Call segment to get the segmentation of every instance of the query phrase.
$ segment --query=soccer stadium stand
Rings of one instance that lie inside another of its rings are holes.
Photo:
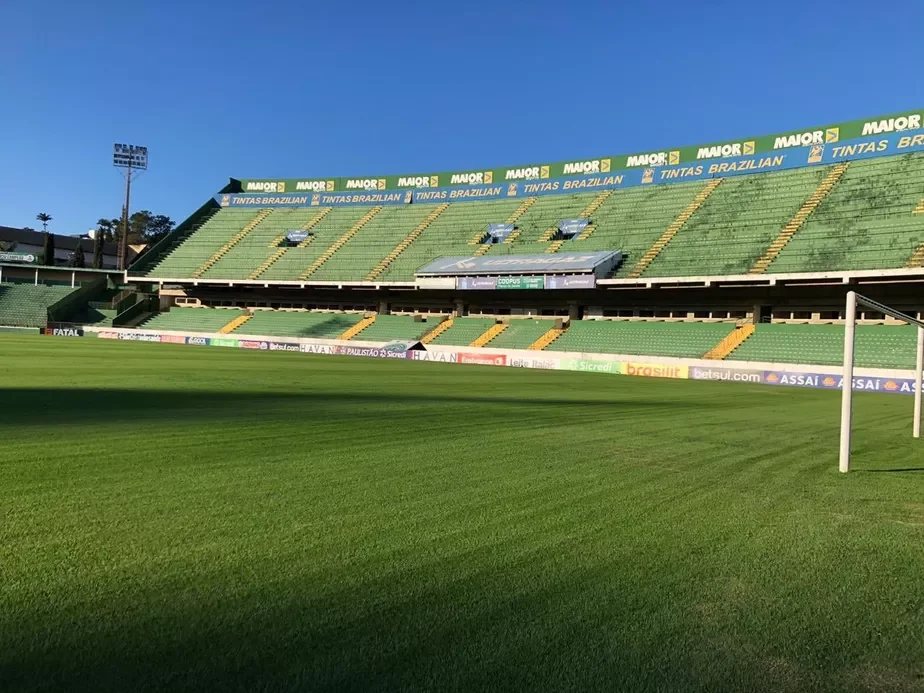
[[[497,322],[494,318],[457,318],[453,320],[452,325],[429,343],[437,345],[444,345],[469,346]]]
[[[843,363],[844,343],[844,329],[843,325],[821,324],[758,324],[753,334],[728,356],[726,360],[838,365]],[[914,368],[916,332],[914,327],[906,325],[857,325],[855,355],[857,366],[889,368]]]
[[[924,113],[913,113],[704,146],[526,167],[426,175],[266,181],[234,180],[138,262],[136,271],[109,283],[112,291],[136,290],[146,296],[175,296],[180,305],[252,306],[246,309],[175,308],[145,321],[143,327],[274,337],[308,337],[375,342],[422,340],[426,345],[707,359],[711,361],[839,365],[842,355],[844,293],[854,288],[912,313],[921,311],[920,287],[924,286]],[[912,328],[893,324],[871,324],[880,314],[863,316],[857,331],[857,365],[909,368],[914,357]],[[100,302],[80,317],[85,322],[109,326],[114,318]],[[436,259],[459,257],[418,277],[416,272]],[[597,250],[618,259],[593,264]],[[519,274],[521,279],[499,282],[498,276]]]
[[[914,251],[924,245],[924,214],[913,213],[921,205],[924,182],[924,152],[905,155],[699,181],[583,193],[484,201],[366,207],[247,209],[225,207],[148,270],[148,276],[177,278],[345,281],[410,281],[419,267],[440,257],[459,255],[496,255],[606,250],[620,250],[629,258],[615,276],[659,277],[893,268],[924,264],[924,248],[917,258]],[[573,239],[562,238],[557,228],[561,219],[586,218],[591,223]],[[502,242],[492,243],[487,232],[490,223],[512,223],[516,227]],[[283,248],[286,230],[310,230],[311,236],[297,247]]]
[[[418,340],[442,321],[442,316],[433,316],[421,321],[412,316],[386,315],[378,315],[375,320],[353,338],[362,341],[384,342],[400,340]]]
[[[444,256],[471,256],[487,232],[488,224],[505,222],[520,207],[521,201],[513,199],[487,202],[470,202],[450,204],[440,216],[379,275],[378,279],[384,281],[407,281],[413,279],[414,272],[425,264]]]
[[[912,214],[924,191],[924,154],[910,154],[902,156],[853,162],[835,186],[769,268],[770,272],[824,271],[899,268],[907,264],[916,248],[924,242],[924,216]]]
[[[506,324],[506,328],[499,332],[482,346],[488,346],[492,348],[513,349],[526,349],[554,326],[554,320],[531,319],[511,319]]]
[[[700,358],[732,331],[734,324],[725,322],[669,322],[659,321],[586,320],[572,321],[568,329],[546,350],[557,351],[589,352],[695,358]]]
[[[256,310],[249,321],[234,331],[251,335],[334,339],[338,339],[347,330],[361,321],[363,317],[361,314],[336,314],[320,312]]]
[[[219,309],[174,307],[170,310],[153,316],[138,327],[147,330],[167,330],[218,333],[227,325],[236,319],[245,316],[244,310],[236,309]]]
[[[25,327],[44,328],[48,320],[48,309],[75,290],[71,287],[58,285],[3,283],[0,286],[0,325],[14,327]]]

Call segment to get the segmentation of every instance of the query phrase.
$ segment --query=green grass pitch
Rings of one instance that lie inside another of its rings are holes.
[[[924,443],[910,438],[911,397],[860,393],[855,399],[855,474],[837,474],[838,393],[825,391],[175,346],[3,336],[0,433],[0,692],[16,691],[922,691],[924,686]]]

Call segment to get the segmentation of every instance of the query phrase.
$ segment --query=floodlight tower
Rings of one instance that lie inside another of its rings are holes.
[[[143,171],[147,170],[148,158],[148,147],[114,143],[113,165],[120,169],[124,169],[123,176],[126,182],[125,200],[122,217],[122,232],[119,250],[119,270],[127,270],[127,241],[129,218],[130,197],[132,180]]]

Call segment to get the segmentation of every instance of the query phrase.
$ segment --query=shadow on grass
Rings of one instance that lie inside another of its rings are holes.
[[[851,470],[862,473],[905,473],[924,472],[924,467],[910,467],[906,468],[875,469],[857,469]]]
[[[547,416],[585,416],[591,413],[601,413],[614,418],[637,417],[641,409],[651,414],[682,414],[686,411],[702,410],[697,402],[628,398],[614,394],[612,399],[572,399],[560,398],[538,399],[525,395],[520,397],[456,395],[441,391],[433,394],[338,391],[320,390],[290,393],[268,392],[235,392],[168,390],[30,388],[0,389],[0,401],[6,402],[0,426],[42,426],[99,422],[160,422],[176,420],[257,420],[269,416],[319,420],[347,419],[350,413],[362,409],[367,415],[369,407],[380,407],[383,417],[396,408],[425,410],[429,407],[452,406],[495,407],[511,412],[519,410]]]
[[[176,600],[146,610],[134,604],[115,612],[96,604],[75,618],[65,612],[18,614],[30,623],[20,639],[5,640],[10,632],[0,634],[0,674],[5,680],[4,693],[59,690],[101,693],[112,691],[505,691],[718,690],[715,683],[758,683],[747,660],[711,655],[712,672],[700,671],[691,657],[699,638],[681,616],[664,630],[633,609],[664,614],[666,594],[654,591],[608,598],[604,609],[591,598],[595,592],[578,569],[524,589],[523,574],[495,567],[433,586],[435,575],[427,572],[366,583],[327,594],[313,591],[311,581],[285,581],[217,602],[206,595],[201,605],[179,586]],[[639,626],[631,635],[622,630]]]

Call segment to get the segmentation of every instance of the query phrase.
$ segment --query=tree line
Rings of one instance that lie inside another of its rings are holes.
[[[127,240],[129,245],[153,245],[171,232],[177,224],[168,216],[154,214],[147,210],[139,210],[129,217]],[[122,218],[102,218],[97,221],[92,258],[89,265],[83,251],[82,244],[78,243],[68,262],[68,266],[78,268],[90,267],[100,270],[103,266],[103,250],[105,242],[121,243],[123,228]],[[36,220],[41,223],[44,236],[43,243],[42,264],[53,265],[55,252],[54,235],[48,232],[48,225],[54,218],[49,214],[43,212],[36,215]],[[23,230],[34,231],[29,226]]]

